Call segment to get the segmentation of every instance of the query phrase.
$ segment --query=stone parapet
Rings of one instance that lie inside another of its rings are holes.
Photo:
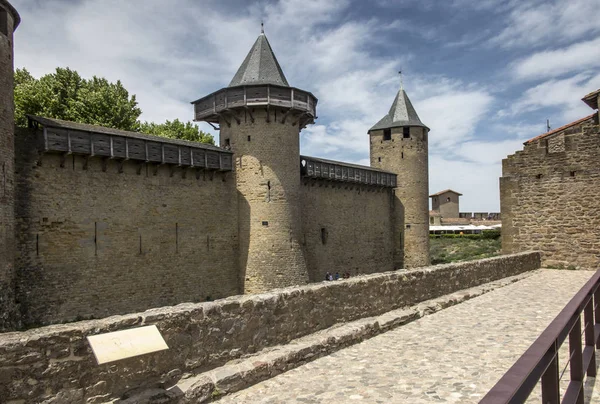
[[[256,295],[236,296],[213,302],[165,307],[128,315],[34,329],[25,332],[9,333],[0,336],[0,397],[8,401],[19,400],[24,403],[46,402],[103,402],[119,397],[125,398],[141,389],[174,385],[186,374],[196,374],[221,366],[230,360],[328,328],[335,324],[383,314],[389,311],[539,268],[540,253],[529,252],[468,262],[362,276],[346,280],[293,287]],[[85,336],[156,323],[169,346],[169,350],[97,366]]]

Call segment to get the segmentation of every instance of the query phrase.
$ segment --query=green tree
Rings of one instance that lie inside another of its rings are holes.
[[[36,79],[25,69],[17,69],[15,73],[15,121],[18,126],[27,126],[26,114],[37,115],[47,117],[134,131],[139,129],[139,123],[138,119],[141,114],[141,109],[137,107],[136,95],[129,96],[128,92],[119,81],[112,83],[103,78],[94,77],[89,80],[83,79],[77,72],[67,68],[57,68],[56,72],[44,75],[40,79]]]
[[[140,132],[164,137],[205,143],[214,144],[213,136],[200,130],[198,126],[190,122],[184,123],[177,119],[170,121],[168,120],[164,123],[160,124],[145,122],[140,124]]]

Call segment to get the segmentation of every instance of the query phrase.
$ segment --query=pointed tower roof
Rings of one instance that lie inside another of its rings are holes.
[[[385,115],[382,119],[369,129],[369,132],[375,130],[386,129],[395,127],[412,126],[417,126],[429,129],[427,126],[422,123],[415,110],[408,96],[402,87],[398,92],[394,101],[387,115]]]
[[[272,84],[282,86],[289,86],[284,74],[263,31],[259,36],[229,85],[229,87],[256,84]]]

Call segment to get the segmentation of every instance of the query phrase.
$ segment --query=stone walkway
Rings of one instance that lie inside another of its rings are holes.
[[[522,354],[588,279],[593,272],[543,270],[531,277],[431,315],[391,331],[307,364],[219,400],[220,404],[237,403],[415,403],[477,403],[503,374]],[[591,402],[600,402],[599,390],[589,391]],[[539,402],[533,396],[531,402]]]

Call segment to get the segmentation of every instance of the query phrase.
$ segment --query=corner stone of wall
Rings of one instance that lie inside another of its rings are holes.
[[[72,396],[78,401],[96,403],[127,396],[129,392],[161,386],[172,386],[186,373],[197,374],[222,365],[230,360],[328,328],[335,324],[378,315],[427,300],[539,268],[541,254],[529,252],[474,261],[362,276],[345,280],[292,287],[255,295],[235,296],[213,302],[180,305],[149,310],[145,312],[62,325],[58,325],[0,335],[0,398],[30,403],[48,400],[52,402],[68,402]],[[97,365],[85,336],[137,327],[155,323],[169,346],[168,350],[101,365]]]

